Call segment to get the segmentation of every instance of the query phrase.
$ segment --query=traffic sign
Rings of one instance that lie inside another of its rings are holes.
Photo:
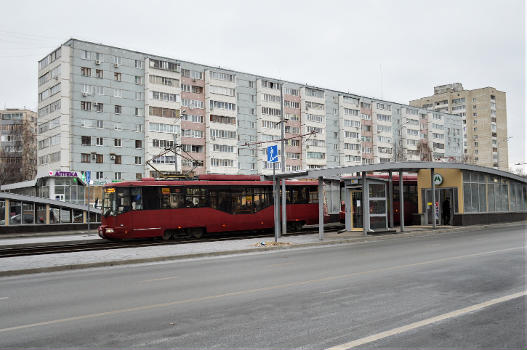
[[[267,149],[267,162],[274,163],[278,162],[279,158],[278,157],[278,145],[274,145],[272,146],[268,146]]]
[[[85,171],[86,183],[90,183],[91,177],[91,171]]]

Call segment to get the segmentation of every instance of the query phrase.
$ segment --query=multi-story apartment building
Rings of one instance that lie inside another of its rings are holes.
[[[155,170],[146,164],[148,160],[158,171],[191,171],[195,174],[208,173],[237,174],[269,174],[273,165],[266,162],[265,148],[285,135],[285,171],[401,160],[462,158],[462,118],[448,114],[362,96],[290,82],[93,43],[71,39],[39,62],[39,113],[38,118],[39,130],[38,171],[45,174],[50,170],[91,171],[92,179],[109,181],[155,175]],[[175,145],[179,150],[179,156],[165,150]]]
[[[26,109],[8,109],[4,110],[0,110],[0,184],[10,183],[32,179],[36,173],[36,158],[37,154],[36,147],[36,137],[37,113]]]
[[[441,112],[450,113],[462,117],[463,123],[464,160],[469,163],[504,169],[508,169],[508,149],[506,99],[506,93],[490,87],[469,90],[465,90],[460,82],[434,87],[434,95],[410,101],[410,105]]]

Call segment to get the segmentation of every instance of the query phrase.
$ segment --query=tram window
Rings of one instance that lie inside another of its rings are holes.
[[[145,187],[142,189],[143,203],[143,208],[146,210],[151,210],[160,209],[160,191],[161,191],[159,187]]]
[[[246,189],[233,191],[232,196],[232,204],[233,214],[249,214],[253,212],[253,188],[248,188]]]
[[[270,188],[266,187],[255,187],[254,190],[254,211],[257,212],[266,208],[269,206],[272,199],[272,195],[270,191]]]
[[[128,188],[124,188],[118,187],[116,190],[116,202],[117,214],[119,214],[127,212],[131,210],[130,195],[130,189]]]
[[[309,202],[308,188],[306,187],[295,187],[290,190],[291,192],[291,198],[290,203],[297,204],[305,204]]]
[[[130,189],[130,193],[132,210],[142,210],[142,203],[141,188],[137,187],[134,187]]]
[[[224,189],[220,188],[209,188],[210,207],[214,209],[220,210],[226,212],[231,213],[232,211],[231,194],[227,188]]]
[[[185,207],[194,207],[192,208],[208,207],[208,202],[207,189],[203,188],[199,188],[195,187],[197,188],[187,188],[186,191],[185,203]]]
[[[316,187],[310,187],[309,190],[309,203],[318,203],[318,188]]]
[[[185,192],[184,188],[180,187],[161,187],[161,209],[174,209],[181,208],[185,207]]]

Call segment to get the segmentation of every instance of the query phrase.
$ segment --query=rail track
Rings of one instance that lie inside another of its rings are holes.
[[[272,233],[268,232],[262,232],[260,233],[232,233],[212,234],[202,238],[181,237],[174,240],[164,241],[159,239],[141,240],[135,240],[115,242],[102,240],[101,242],[89,242],[61,243],[57,242],[49,243],[40,243],[33,245],[17,245],[0,247],[0,258],[4,258],[24,256],[37,255],[66,253],[127,248],[134,248],[182,244],[186,243],[207,242],[225,241],[237,239],[245,239],[271,237]],[[285,235],[287,236],[294,236],[317,233],[318,231],[311,229],[304,229],[301,231]],[[335,230],[332,229],[325,232],[331,232]]]

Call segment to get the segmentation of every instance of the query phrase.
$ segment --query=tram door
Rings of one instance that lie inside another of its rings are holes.
[[[363,206],[362,195],[362,190],[358,190],[354,191],[352,189],[351,194],[351,227],[352,231],[363,231],[363,209],[362,204]]]

